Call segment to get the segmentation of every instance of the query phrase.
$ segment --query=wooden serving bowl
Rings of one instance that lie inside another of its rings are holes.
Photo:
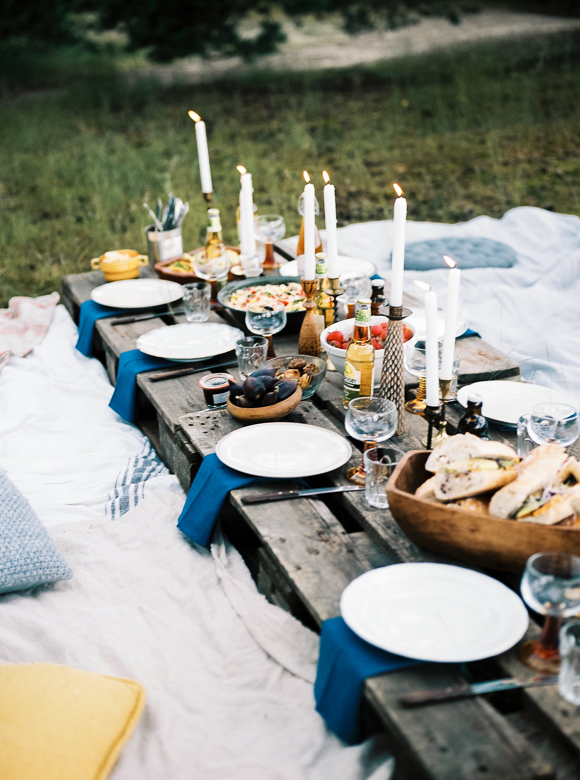
[[[416,497],[413,492],[432,474],[423,468],[431,451],[409,451],[396,468],[387,484],[386,490],[390,509],[394,518],[405,534],[419,546],[474,565],[522,574],[528,557],[539,551],[559,551],[580,555],[580,525],[575,527],[547,526],[526,522],[498,518],[488,514],[470,511]]]
[[[160,279],[176,282],[180,284],[188,284],[206,280],[197,277],[193,272],[189,273],[185,272],[184,273],[168,270],[168,266],[180,258],[174,258],[159,262],[154,264],[154,271]],[[226,246],[226,250],[239,256],[240,251],[238,247]],[[193,254],[204,249],[201,247],[186,254]],[[233,262],[233,254],[231,258]],[[217,294],[217,286],[216,288],[216,296]]]
[[[228,397],[227,404],[227,409],[233,417],[244,423],[260,423],[278,420],[290,414],[298,405],[302,398],[302,390],[298,384],[295,392],[288,398],[276,404],[270,406],[253,408],[242,408],[234,405]]]

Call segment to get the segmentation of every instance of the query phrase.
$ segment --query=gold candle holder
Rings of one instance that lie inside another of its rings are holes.
[[[441,411],[439,419],[439,430],[435,438],[438,441],[432,446],[436,446],[450,436],[449,435],[446,430],[447,422],[445,418],[446,410],[447,397],[451,388],[452,379],[445,380],[440,378],[439,380],[440,394],[442,403],[441,406]]]
[[[379,393],[379,397],[392,401],[396,405],[398,416],[398,424],[395,436],[404,433],[405,390],[404,383],[403,336],[403,319],[407,318],[413,311],[402,306],[384,306],[379,309],[381,314],[388,317],[389,321],[384,348],[384,353]]]
[[[338,277],[334,277],[332,278],[328,278],[329,287],[325,291],[328,296],[332,299],[332,320],[326,324],[327,326],[339,320],[338,305],[337,298],[345,293],[345,289],[340,286],[340,281]]]
[[[320,357],[321,345],[314,312],[316,308],[316,303],[315,299],[317,291],[317,283],[316,279],[312,280],[301,279],[301,283],[306,299],[304,306],[306,313],[300,330],[298,348],[299,354],[310,355],[316,357]]]
[[[426,396],[426,376],[424,375],[419,378],[419,387],[418,387],[415,399],[409,401],[405,404],[405,408],[408,412],[419,415],[424,415],[426,404],[425,400]]]
[[[210,207],[212,201],[212,197],[213,193],[211,192],[207,193],[203,193],[203,197],[207,204],[208,208]]]

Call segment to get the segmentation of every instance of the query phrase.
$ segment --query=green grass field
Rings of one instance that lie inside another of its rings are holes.
[[[216,206],[221,209],[226,241],[234,242],[239,179],[235,166],[242,163],[254,174],[255,200],[262,213],[284,213],[289,236],[300,228],[295,204],[302,187],[302,170],[307,168],[321,192],[321,170],[328,169],[336,186],[339,224],[391,217],[394,180],[406,190],[410,219],[453,222],[487,214],[498,217],[514,206],[532,205],[580,215],[580,37],[569,34],[548,39],[486,46],[345,71],[284,76],[257,72],[250,78],[209,85],[166,88],[144,83],[129,90],[117,74],[114,58],[70,52],[57,57],[0,61],[0,87],[6,96],[0,103],[0,306],[14,295],[37,295],[59,288],[61,275],[87,270],[89,259],[113,247],[145,249],[143,227],[150,221],[141,204],[173,191],[193,207],[184,224],[184,247],[190,250],[204,241],[205,207],[200,193],[194,127],[186,112],[191,107],[204,117],[208,128]],[[63,89],[32,100],[28,90]]]

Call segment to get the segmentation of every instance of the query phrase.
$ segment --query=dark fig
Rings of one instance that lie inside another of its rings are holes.
[[[249,400],[244,396],[238,396],[236,399],[236,405],[242,408],[252,408],[254,407],[254,403]]]
[[[269,376],[265,375],[258,377],[265,387],[267,392],[272,391],[274,388],[278,380],[274,377]]]
[[[234,400],[235,398],[244,394],[244,391],[242,385],[235,383],[230,383],[230,400]]]
[[[282,401],[287,399],[297,390],[297,386],[296,382],[289,381],[285,381],[277,385],[276,391],[278,396],[278,401]]]
[[[249,376],[253,377],[270,376],[274,377],[279,369],[269,368],[263,368],[254,372]]]
[[[268,406],[276,404],[279,400],[278,395],[276,391],[272,391],[265,394],[260,402],[260,407]]]
[[[259,401],[266,392],[266,388],[260,378],[250,376],[244,381],[243,386],[244,394],[247,399],[254,402]]]

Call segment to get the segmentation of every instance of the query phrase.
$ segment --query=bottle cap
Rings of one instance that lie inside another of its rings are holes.
[[[378,279],[373,279],[371,280],[371,284],[373,287],[377,286],[383,288],[385,283],[385,280],[381,278],[376,278]]]
[[[467,397],[468,404],[469,403],[482,404],[483,400],[482,396],[479,394],[475,392],[470,392]]]
[[[323,252],[319,252],[315,254],[315,258],[320,261],[323,262],[325,262],[327,258],[327,253]]]
[[[358,298],[357,301],[357,305],[363,305],[370,306],[371,304],[371,300],[366,298]]]

